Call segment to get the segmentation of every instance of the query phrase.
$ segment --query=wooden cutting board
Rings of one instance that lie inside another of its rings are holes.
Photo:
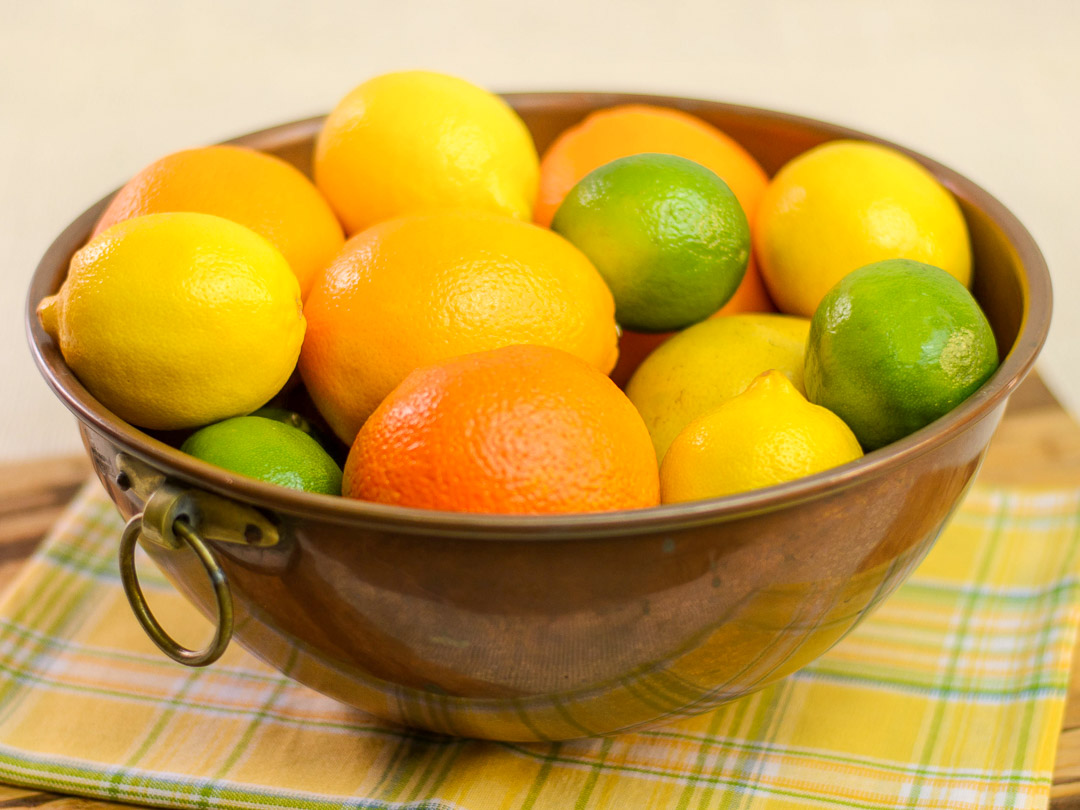
[[[1080,486],[1080,427],[1065,411],[1038,377],[1033,374],[1013,395],[980,474],[980,481],[994,484],[1072,487]],[[91,471],[88,460],[81,455],[0,465],[0,589],[11,580]],[[1054,810],[1080,810],[1080,668],[1075,663],[1053,779],[1050,807]],[[36,790],[0,785],[0,808],[47,808],[51,810],[88,810],[102,808],[132,808],[126,805],[76,798]]]

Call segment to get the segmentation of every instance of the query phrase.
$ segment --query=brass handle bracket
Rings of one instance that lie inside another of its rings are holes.
[[[123,488],[129,490],[135,501],[142,504],[144,538],[168,549],[179,549],[180,541],[175,538],[172,526],[177,517],[183,516],[198,529],[207,541],[265,548],[276,546],[280,538],[278,527],[263,513],[252,507],[199,489],[179,486],[143,462],[125,453],[120,453],[112,464],[117,473],[117,480],[124,482]]]

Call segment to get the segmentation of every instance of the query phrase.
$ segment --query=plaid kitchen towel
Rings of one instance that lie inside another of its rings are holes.
[[[114,560],[122,522],[96,483],[83,491],[0,604],[0,780],[75,794],[171,807],[495,809],[646,808],[1033,808],[1046,806],[1080,610],[1077,557],[1080,493],[974,488],[927,559],[903,587],[832,651],[798,674],[711,713],[647,731],[558,744],[512,744],[438,738],[393,728],[290,681],[233,646],[220,662],[202,671],[176,665],[153,648],[129,613]],[[142,559],[143,586],[166,627],[191,624],[193,644],[208,634],[206,624]]]

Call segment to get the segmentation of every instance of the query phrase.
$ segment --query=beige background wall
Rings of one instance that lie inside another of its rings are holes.
[[[889,3],[866,0],[787,0],[626,2],[470,0],[451,2],[164,2],[105,0],[93,3],[0,1],[0,394],[0,460],[74,451],[80,447],[73,420],[49,392],[31,364],[23,333],[22,308],[29,275],[48,243],[71,218],[153,159],[176,149],[207,143],[271,124],[325,112],[352,86],[376,73],[410,66],[455,73],[495,90],[602,89],[682,94],[786,110],[867,130],[924,152],[974,179],[1009,206],[1032,231],[1050,263],[1057,292],[1056,321],[1040,369],[1074,411],[1080,407],[1077,347],[1080,343],[1080,230],[1078,220],[1080,101],[1080,4],[1074,0],[911,0]]]

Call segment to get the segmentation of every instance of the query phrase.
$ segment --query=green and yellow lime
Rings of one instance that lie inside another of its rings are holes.
[[[679,329],[707,318],[730,300],[742,280],[751,253],[748,221],[733,192],[715,173],[697,163],[674,155],[646,153],[617,159],[590,172],[570,191],[556,212],[551,226],[587,255],[612,290],[616,306],[616,320],[625,328],[641,331],[666,331]]]
[[[235,417],[204,427],[190,436],[181,446],[182,451],[202,460],[239,474],[298,490],[335,495],[341,495],[342,471],[317,441],[303,431],[284,422],[258,416]]]
[[[940,268],[909,260],[895,259],[867,265],[846,276],[825,296],[812,319],[806,357],[805,380],[808,399],[836,413],[849,425],[867,452],[905,437],[954,409],[984,383],[998,367],[998,355],[994,335],[982,310],[963,284]]]

